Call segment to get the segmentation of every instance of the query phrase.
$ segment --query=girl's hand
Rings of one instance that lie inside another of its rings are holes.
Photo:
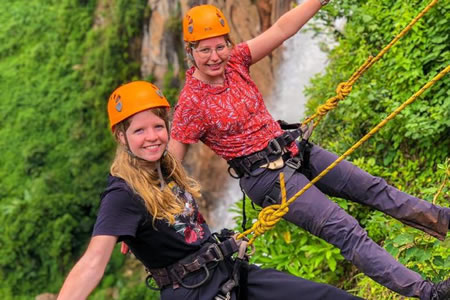
[[[128,254],[129,250],[129,249],[128,245],[124,242],[122,242],[121,245],[121,253],[124,255]]]

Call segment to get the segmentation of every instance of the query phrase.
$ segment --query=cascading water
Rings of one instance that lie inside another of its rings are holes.
[[[309,84],[310,79],[316,74],[323,71],[327,62],[327,55],[319,48],[319,43],[324,41],[326,37],[322,36],[313,37],[314,33],[310,31],[302,31],[284,43],[285,48],[282,57],[282,62],[276,74],[276,81],[273,94],[266,103],[270,112],[274,118],[284,120],[290,123],[295,123],[301,121],[304,117],[304,108],[307,100],[303,93],[304,87]]]
[[[323,71],[327,63],[327,55],[320,49],[319,44],[325,42],[330,45],[334,42],[326,35],[320,35],[314,36],[314,32],[310,31],[306,28],[285,42],[282,57],[282,61],[275,75],[274,91],[272,95],[265,99],[268,108],[270,112],[276,120],[280,119],[293,123],[301,121],[304,116],[304,107],[306,100],[303,94],[304,87],[308,84],[310,79],[316,74]],[[215,209],[211,213],[215,222],[211,226],[213,230],[219,230],[225,227],[232,228],[236,225],[233,220],[234,214],[229,210],[242,196],[239,185],[238,180],[229,177],[227,183],[223,186],[225,190]]]

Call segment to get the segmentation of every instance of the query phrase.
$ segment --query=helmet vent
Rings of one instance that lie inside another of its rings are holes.
[[[119,112],[123,111],[122,110],[122,103],[120,95],[119,95],[115,97],[115,109]]]

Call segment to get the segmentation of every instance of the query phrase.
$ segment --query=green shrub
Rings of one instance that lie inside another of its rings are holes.
[[[115,1],[102,12],[97,11],[96,1],[76,1],[72,0],[50,1],[18,1],[6,0],[0,13],[1,32],[0,59],[2,99],[0,103],[0,174],[2,189],[0,193],[0,289],[3,299],[16,299],[32,297],[42,292],[57,292],[73,263],[83,252],[89,239],[99,202],[99,194],[105,185],[114,144],[107,127],[106,105],[107,97],[119,83],[139,78],[139,65],[130,54],[130,45],[139,34],[142,27],[142,13],[147,1]],[[101,13],[109,21],[104,24],[94,24],[94,16]],[[114,266],[115,272],[120,267]],[[117,280],[113,277],[110,282]]]

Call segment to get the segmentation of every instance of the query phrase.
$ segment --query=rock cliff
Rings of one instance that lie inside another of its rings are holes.
[[[292,0],[211,0],[207,1],[195,0],[148,0],[148,17],[144,25],[144,31],[141,54],[142,63],[141,71],[144,78],[149,78],[162,87],[169,81],[173,87],[180,87],[183,83],[185,65],[181,23],[182,17],[190,7],[202,4],[213,4],[222,10],[230,23],[232,40],[237,43],[251,39],[268,28],[281,15],[288,10],[291,4]],[[201,182],[203,199],[199,201],[200,206],[203,213],[211,224],[212,219],[208,213],[215,207],[216,199],[220,199],[228,176],[226,162],[217,156],[202,143],[191,146],[185,160],[185,165],[191,175]],[[273,53],[251,67],[251,75],[265,97],[269,95],[273,85],[274,71],[280,60],[280,48]]]

